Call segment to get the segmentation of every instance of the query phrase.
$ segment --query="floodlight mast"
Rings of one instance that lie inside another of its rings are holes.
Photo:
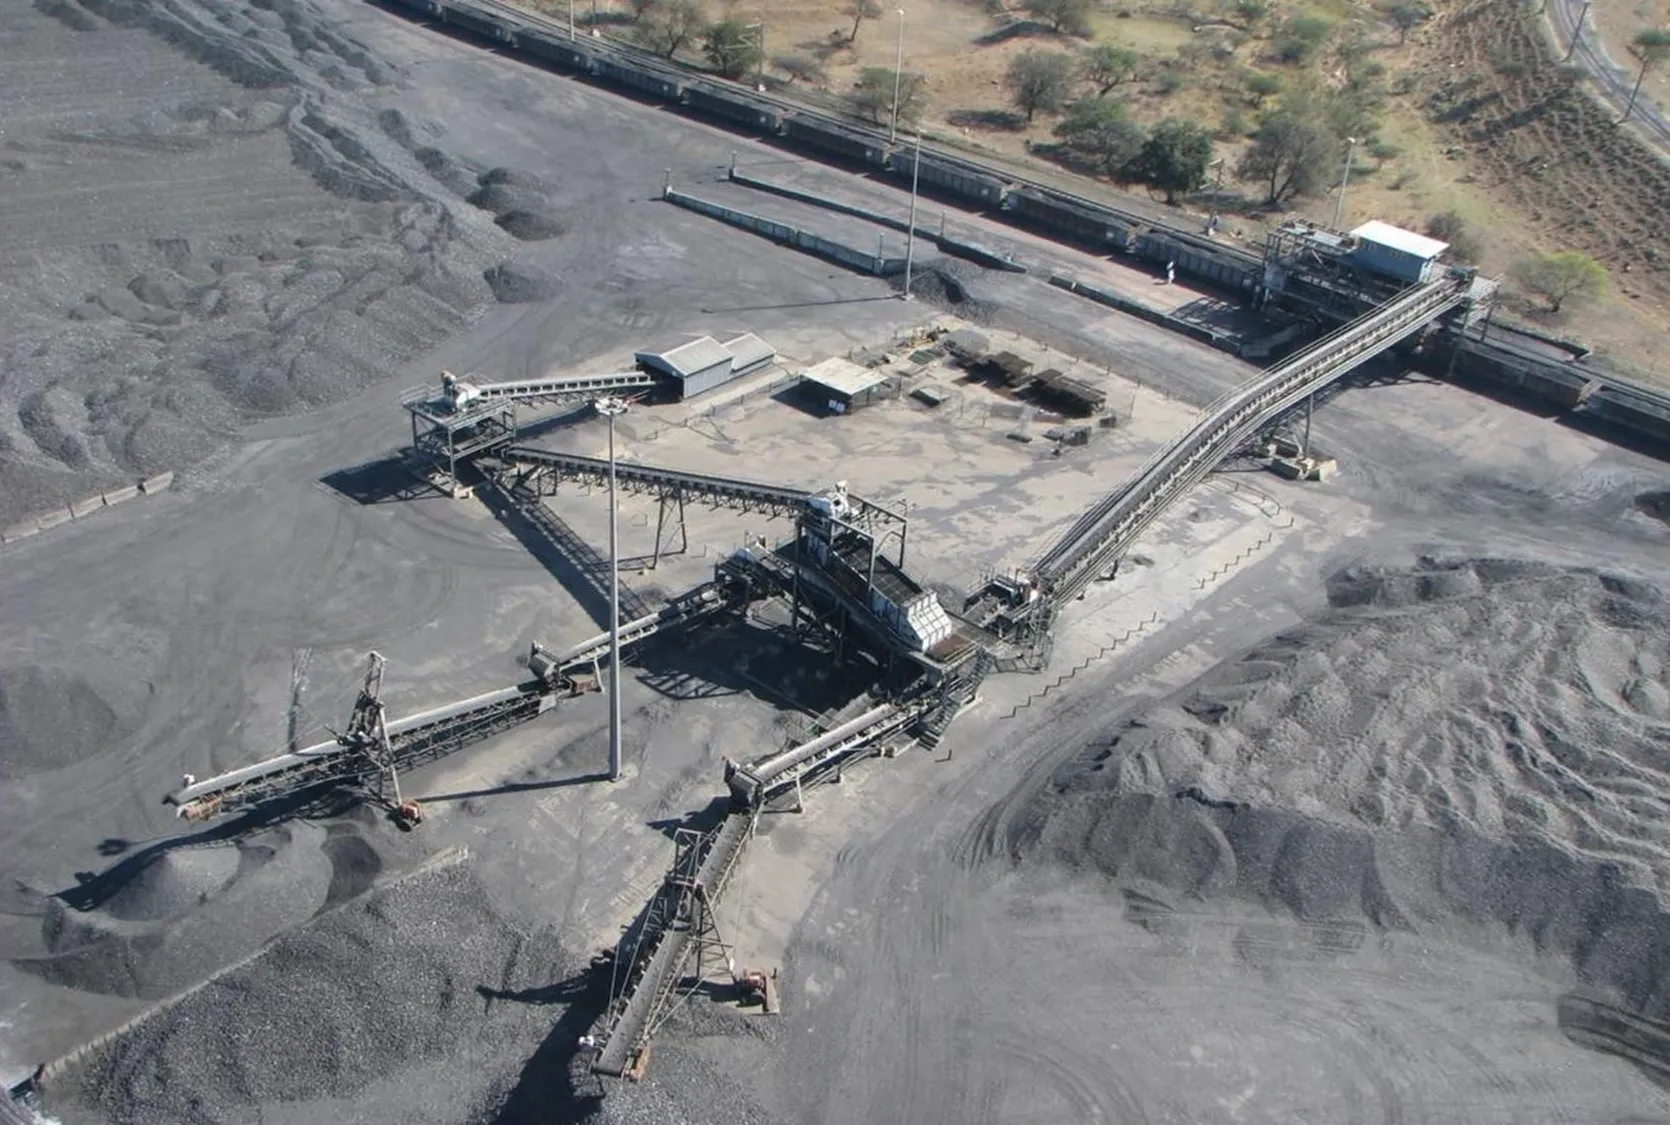
[[[620,647],[618,522],[618,497],[616,485],[615,419],[628,410],[625,401],[614,396],[595,400],[594,409],[608,421],[609,562],[610,570],[610,678],[609,682],[610,712],[609,776],[611,781],[620,781],[623,772],[622,751],[622,715],[621,692],[622,669]]]

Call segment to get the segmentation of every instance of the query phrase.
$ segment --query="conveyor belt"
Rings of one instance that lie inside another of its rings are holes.
[[[1305,398],[1467,300],[1471,278],[1469,274],[1453,273],[1409,290],[1216,401],[1186,433],[1158,453],[1138,473],[1087,511],[1040,559],[1032,570],[1038,589],[1058,603],[1072,597],[1113,557],[1126,548],[1162,511],[1263,426]]]
[[[785,515],[797,514],[811,495],[808,491],[746,480],[690,472],[616,460],[616,480],[621,487],[639,491],[676,492],[688,497],[700,496],[726,507]],[[601,458],[547,451],[524,446],[511,446],[498,455],[509,463],[554,471],[560,478],[602,483],[608,480],[608,460]]]
[[[685,625],[724,608],[732,602],[734,592],[716,582],[698,587],[655,612],[643,615],[619,626],[620,642],[623,651],[650,637],[670,628]],[[552,652],[535,643],[530,660],[530,669],[547,683],[555,684],[580,672],[607,663],[612,642],[610,633],[605,631],[559,652]]]
[[[648,935],[631,953],[624,982],[601,1027],[600,1050],[592,1065],[593,1072],[616,1077],[625,1074],[652,1030],[656,1015],[666,1008],[681,978],[696,935],[690,929],[668,926]],[[731,812],[708,840],[695,880],[704,909],[715,909],[751,833],[754,818],[748,811]]]
[[[187,785],[166,798],[184,818],[198,820],[239,812],[278,796],[332,783],[344,783],[376,775],[382,768],[359,748],[336,740],[301,749]],[[405,769],[431,761],[469,743],[529,719],[550,708],[555,700],[544,684],[535,682],[502,689],[388,722],[387,729],[396,767]]]

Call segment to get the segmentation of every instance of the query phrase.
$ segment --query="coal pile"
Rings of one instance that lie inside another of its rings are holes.
[[[912,273],[911,292],[916,298],[944,308],[973,323],[990,323],[996,307],[990,302],[979,299],[970,292],[969,285],[977,281],[982,271],[979,267],[956,260],[942,258]],[[900,275],[892,279],[896,287],[902,288],[904,278]]]
[[[257,958],[199,988],[182,1001],[142,1021],[53,1084],[47,1108],[67,1122],[101,1120],[120,1125],[161,1122],[189,1125],[261,1119],[338,1120],[347,1097],[378,1106],[377,1120],[498,1120],[501,1108],[514,1102],[525,1061],[539,1051],[557,1072],[555,1055],[571,1053],[566,1041],[543,1046],[571,1002],[589,993],[570,984],[576,968],[551,936],[527,933],[502,919],[463,862],[411,876],[354,901],[277,940]],[[547,1109],[561,1113],[562,1080],[549,1087]]]
[[[1670,999],[1659,968],[1670,961],[1670,914],[1661,907],[1670,877],[1670,829],[1663,818],[1665,738],[1670,737],[1670,605],[1656,588],[1627,577],[1499,560],[1427,561],[1414,571],[1353,570],[1329,583],[1334,611],[1311,626],[1278,636],[1089,748],[1031,803],[1012,845],[1022,861],[1100,873],[1137,892],[1254,904],[1307,923],[1373,927],[1464,940],[1526,958],[1559,957],[1613,1012],[1670,1024]],[[1670,1067],[1670,1037],[1631,1051],[1659,1050]]]
[[[258,7],[208,0],[156,5],[129,0],[59,1],[36,8],[16,5],[0,18],[13,55],[0,73],[0,94],[11,109],[0,145],[0,192],[18,203],[0,234],[0,251],[9,261],[51,264],[0,277],[0,378],[10,391],[0,409],[0,525],[207,456],[252,419],[312,409],[355,392],[458,330],[495,298],[483,275],[513,238],[548,237],[560,227],[543,196],[511,178],[493,187],[524,193],[498,231],[460,197],[481,187],[473,171],[444,152],[434,126],[366,106],[357,96],[389,88],[402,74],[307,0],[283,0]],[[76,91],[102,82],[124,96],[94,109]],[[145,182],[142,193],[114,185]]]
[[[566,227],[559,218],[553,185],[542,178],[526,172],[501,167],[491,169],[480,176],[478,189],[467,197],[471,204],[495,216],[494,222],[503,230],[522,241],[541,241],[555,238],[565,233]]]
[[[549,272],[531,263],[506,260],[485,271],[484,277],[495,298],[502,303],[527,303],[547,300],[556,296],[561,290],[561,281]]]

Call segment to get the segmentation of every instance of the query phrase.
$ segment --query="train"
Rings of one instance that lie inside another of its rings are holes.
[[[1095,201],[968,159],[935,145],[889,139],[887,132],[864,122],[817,109],[685,67],[621,41],[580,31],[572,35],[566,23],[494,0],[378,0],[384,6],[443,26],[501,51],[524,55],[545,65],[638,98],[655,101],[802,152],[814,158],[917,183],[922,193],[1000,217],[1100,252],[1116,252],[1156,263],[1173,263],[1178,273],[1251,295],[1262,281],[1262,258],[1158,217]]]

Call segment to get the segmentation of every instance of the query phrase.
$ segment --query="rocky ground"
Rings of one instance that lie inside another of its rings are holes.
[[[495,57],[359,3],[57,5],[2,14],[24,110],[0,137],[30,221],[5,227],[8,335],[6,501],[17,506],[219,448],[173,491],[5,548],[0,573],[0,1079],[113,1031],[48,1089],[51,1113],[76,1123],[970,1121],[1665,1122],[1662,971],[1670,611],[1661,590],[1668,473],[1648,457],[1385,364],[1317,410],[1316,434],[1345,467],[1323,488],[1228,472],[1167,515],[1120,576],[1069,607],[1049,674],[991,679],[940,750],[867,765],[762,826],[724,908],[741,960],[781,963],[787,1014],[768,1022],[699,995],[661,1032],[648,1080],[596,1097],[569,1065],[607,990],[586,966],[658,885],[675,826],[709,806],[724,760],[776,746],[842,694],[823,661],[750,622],[648,655],[629,686],[627,784],[598,784],[608,718],[596,696],[410,778],[431,816],[411,835],[349,802],[193,834],[158,801],[180,778],[237,766],[342,722],[369,647],[390,657],[389,706],[397,714],[515,682],[529,642],[566,643],[596,628],[536,556],[481,505],[355,490],[406,437],[394,394],[443,367],[507,375],[550,370],[694,330],[753,329],[803,360],[842,352],[922,319],[887,288],[648,200],[666,169],[709,181],[735,148],[765,166],[783,154]],[[1025,450],[979,414],[891,402],[827,426],[770,399],[686,425],[634,418],[633,456],[810,485],[839,474],[912,500],[913,565],[947,587],[998,557],[1016,562],[1155,441],[1246,371],[1231,359],[1023,278],[928,263],[945,297],[1083,358],[1118,391],[1127,424],[1072,458]],[[633,582],[649,595],[697,580],[759,520],[700,515],[691,555]],[[1072,272],[1124,271],[990,227],[978,237]],[[553,500],[588,538],[601,519],[584,493]],[[846,190],[898,207],[896,190],[851,178]],[[602,435],[575,426],[553,437],[595,453]]]

